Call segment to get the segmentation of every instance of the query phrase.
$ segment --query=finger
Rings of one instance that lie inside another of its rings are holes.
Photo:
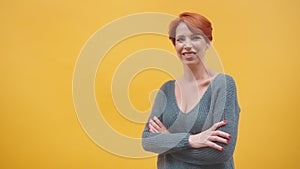
[[[154,133],[150,127],[149,127],[148,131],[149,129],[149,132]]]
[[[154,133],[153,128],[153,127],[150,123],[150,121],[148,121],[148,128],[149,132]]]
[[[209,139],[209,141],[218,142],[226,144],[230,143],[228,142],[230,141],[221,137],[215,136],[211,136]]]
[[[226,125],[228,121],[227,120],[223,120],[223,121],[215,123],[211,128],[211,130],[216,130],[220,127]]]
[[[148,122],[150,122],[150,126],[151,124],[155,129],[159,130],[160,128],[152,119]]]
[[[161,128],[165,128],[164,124],[155,116],[154,115],[153,119],[157,125]]]
[[[220,136],[224,138],[230,139],[233,137],[228,133],[224,132],[224,131],[217,130],[213,132],[212,135],[213,136]]]
[[[208,141],[207,144],[209,147],[222,151],[224,150],[224,148],[218,145],[217,144],[210,141]]]
[[[149,122],[148,124],[148,128],[149,132],[154,133],[153,128],[152,130],[152,126],[150,126]]]
[[[153,123],[149,123],[149,131],[153,133],[159,133],[159,131],[151,124]]]

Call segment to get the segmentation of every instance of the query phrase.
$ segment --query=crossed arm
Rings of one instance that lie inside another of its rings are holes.
[[[183,149],[175,148],[166,153],[171,153],[174,158],[190,163],[198,165],[206,165],[211,164],[222,163],[227,161],[231,159],[234,151],[236,142],[237,134],[237,125],[235,120],[223,120],[223,121],[215,123],[212,127],[202,132],[193,135],[189,135],[187,141],[188,139],[188,147]],[[154,118],[150,120],[149,124],[149,132],[153,133],[158,134],[164,133],[164,135],[173,135],[165,127],[161,121],[157,117],[152,117]]]
[[[223,147],[215,143],[218,142],[226,144],[227,144],[231,141],[229,140],[233,137],[230,134],[223,131],[217,129],[223,126],[229,121],[225,120],[224,120],[222,121],[214,124],[212,127],[205,131],[194,135],[190,135],[188,140],[191,147],[194,148],[210,147],[218,150],[223,151],[224,149]],[[155,116],[154,115],[153,119],[150,119],[148,124],[149,132],[153,133],[157,133],[170,134],[168,130],[160,120]]]
[[[171,133],[166,127],[163,123],[161,116],[155,116],[155,113],[151,115],[148,124],[145,128],[143,135],[143,139],[149,139],[149,142],[143,140],[143,145],[146,150],[158,153],[170,153],[175,158],[190,163],[201,165],[213,164],[225,162],[232,158],[235,147],[237,136],[237,132],[239,113],[239,108],[236,99],[235,83],[231,83],[228,93],[228,97],[226,100],[226,105],[224,111],[224,116],[222,116],[222,121],[217,122],[207,129],[199,133],[194,134],[186,133]],[[157,150],[161,150],[162,146],[164,151],[155,151]]]

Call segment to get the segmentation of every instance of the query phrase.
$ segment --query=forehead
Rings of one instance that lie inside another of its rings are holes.
[[[199,28],[192,26],[189,25],[189,26],[184,22],[180,22],[177,27],[176,30],[176,36],[184,35],[188,35],[197,34],[203,35],[203,33]]]

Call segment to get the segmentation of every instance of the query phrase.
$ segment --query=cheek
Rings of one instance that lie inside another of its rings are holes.
[[[207,47],[206,43],[199,42],[195,44],[194,47],[197,51],[206,51]]]
[[[175,45],[175,49],[177,52],[181,52],[181,51],[183,47],[183,45],[176,43]]]

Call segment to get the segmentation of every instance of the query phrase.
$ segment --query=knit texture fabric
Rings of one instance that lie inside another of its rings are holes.
[[[142,136],[142,144],[144,149],[158,154],[157,165],[158,169],[234,169],[233,155],[236,143],[238,130],[238,124],[240,109],[237,98],[236,87],[234,79],[229,75],[220,73],[212,80],[205,92],[195,107],[188,112],[183,113],[178,106],[175,95],[175,80],[168,81],[161,87],[156,97],[149,119],[157,116],[168,129],[171,134],[149,133],[148,123],[145,127]],[[208,129],[215,123],[225,119],[229,122],[224,126],[217,129],[231,134],[230,144],[216,143],[224,148],[224,151],[220,151],[209,147],[199,148],[192,148],[189,143],[189,137],[190,135],[199,133]]]

